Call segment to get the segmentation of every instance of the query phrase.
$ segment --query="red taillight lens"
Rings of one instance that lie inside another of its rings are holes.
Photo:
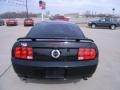
[[[33,59],[33,49],[30,47],[17,47],[16,46],[15,50],[14,54],[15,52],[15,57],[21,59]]]
[[[79,48],[78,55],[78,60],[94,60],[96,57],[96,50],[93,48]]]
[[[15,50],[15,57],[20,57],[21,55],[21,48],[20,47],[16,47]]]
[[[29,47],[30,48],[27,48],[28,53],[27,54],[27,59],[33,59],[33,49]]]

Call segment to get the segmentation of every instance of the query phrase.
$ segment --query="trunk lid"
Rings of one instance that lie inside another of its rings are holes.
[[[90,40],[82,40],[72,39],[74,40],[70,39],[33,39],[35,40],[28,39],[24,40],[26,39],[21,40],[23,39],[19,39],[17,43],[14,45],[19,46],[21,46],[23,44],[25,45],[26,43],[28,47],[29,46],[33,48],[33,54],[34,60],[39,61],[77,61],[77,57],[79,48],[94,48],[96,47],[94,43]],[[59,51],[57,52],[51,53],[54,51]],[[56,56],[58,55],[58,57],[58,58],[53,57]],[[57,54],[61,54],[59,55]]]

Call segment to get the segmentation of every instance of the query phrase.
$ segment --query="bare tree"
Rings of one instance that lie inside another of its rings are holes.
[[[13,12],[5,12],[7,13],[0,14],[0,17],[3,18],[26,18],[27,13],[25,12],[19,12],[21,13]],[[37,17],[37,14],[29,13],[29,17]]]

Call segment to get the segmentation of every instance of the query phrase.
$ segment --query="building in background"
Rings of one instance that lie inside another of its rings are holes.
[[[66,17],[75,18],[79,18],[80,14],[78,13],[68,13],[63,15]]]

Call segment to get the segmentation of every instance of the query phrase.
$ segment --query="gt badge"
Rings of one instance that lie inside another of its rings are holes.
[[[56,59],[60,57],[60,51],[58,50],[52,50],[51,55],[52,57]]]

